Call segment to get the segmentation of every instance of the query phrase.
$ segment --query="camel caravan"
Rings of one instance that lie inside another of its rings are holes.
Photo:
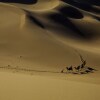
[[[61,73],[66,73],[79,74],[84,74],[93,73],[94,71],[98,71],[97,70],[90,67],[86,66],[86,60],[84,60],[82,56],[79,54],[82,64],[75,67],[71,66],[64,68],[66,69],[61,70]]]

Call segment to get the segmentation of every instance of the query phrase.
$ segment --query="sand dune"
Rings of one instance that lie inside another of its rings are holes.
[[[0,93],[0,99],[5,100],[18,100],[16,99],[23,100],[21,99],[29,100],[27,99],[34,100],[32,99],[39,100],[43,99],[46,100],[67,100],[65,99],[71,100],[75,99],[76,100],[97,100],[100,98],[99,94],[100,90],[100,77],[99,79],[100,73],[100,15],[100,5],[99,0],[31,0],[0,0],[0,77],[2,82],[0,86],[1,90]],[[83,75],[78,75],[61,73],[61,70],[68,66],[77,66],[82,63],[78,53],[80,53],[87,62],[86,65],[99,71]],[[16,96],[17,92],[15,92],[21,90],[21,93]],[[23,88],[18,90],[16,87]],[[88,94],[90,91],[92,95]],[[38,94],[40,98],[36,96]],[[42,83],[42,88],[40,87]],[[78,88],[79,90],[75,92]],[[4,95],[4,90],[6,92]],[[54,88],[50,89],[49,87]],[[13,89],[14,93],[12,94]],[[11,93],[7,91],[11,91]],[[32,92],[34,95],[33,97]],[[7,88],[2,88],[5,87]]]

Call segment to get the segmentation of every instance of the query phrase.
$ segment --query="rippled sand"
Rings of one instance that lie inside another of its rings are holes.
[[[23,1],[19,0],[14,1],[10,0],[0,0],[0,78],[2,82],[0,84],[0,99],[3,100],[34,100],[32,99],[39,100],[74,100],[72,99],[79,100],[97,100],[100,98],[99,94],[100,90],[100,49],[100,4],[99,0],[32,0],[34,1],[27,0]],[[79,52],[87,62],[87,66],[89,66],[98,70],[96,72],[84,75],[65,74],[59,72],[66,67],[71,65],[73,66],[77,66],[81,64],[80,58],[78,54]],[[91,91],[91,95],[87,94]],[[19,70],[20,68],[25,70]]]

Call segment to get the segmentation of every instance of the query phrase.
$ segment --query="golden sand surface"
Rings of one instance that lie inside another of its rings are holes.
[[[0,80],[1,78],[0,85],[0,100],[99,100],[100,98],[100,94],[99,96],[100,90],[100,7],[99,2],[94,2],[97,0],[37,0],[30,4],[26,3],[12,2],[7,2],[7,0],[0,1]],[[88,73],[83,75],[79,74],[77,75],[70,73],[61,73],[61,70],[69,66],[77,66],[82,63],[80,59],[79,54],[86,60],[86,65],[97,70],[92,73]]]

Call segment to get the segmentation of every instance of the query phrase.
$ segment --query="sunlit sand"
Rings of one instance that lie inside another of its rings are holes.
[[[0,100],[99,100],[100,98],[100,94],[99,96],[100,90],[100,3],[96,0],[37,0],[29,1],[25,0],[24,2],[18,0],[18,1],[14,2],[5,0],[1,0],[0,3],[0,80],[1,78],[0,85]],[[81,68],[82,62],[85,67],[81,74]],[[80,54],[84,60],[83,61],[86,61],[86,66],[84,63],[78,54]],[[90,72],[91,68],[96,69]],[[79,65],[79,71],[77,69]],[[88,67],[90,70],[87,70]],[[68,69],[73,68],[70,70]]]

